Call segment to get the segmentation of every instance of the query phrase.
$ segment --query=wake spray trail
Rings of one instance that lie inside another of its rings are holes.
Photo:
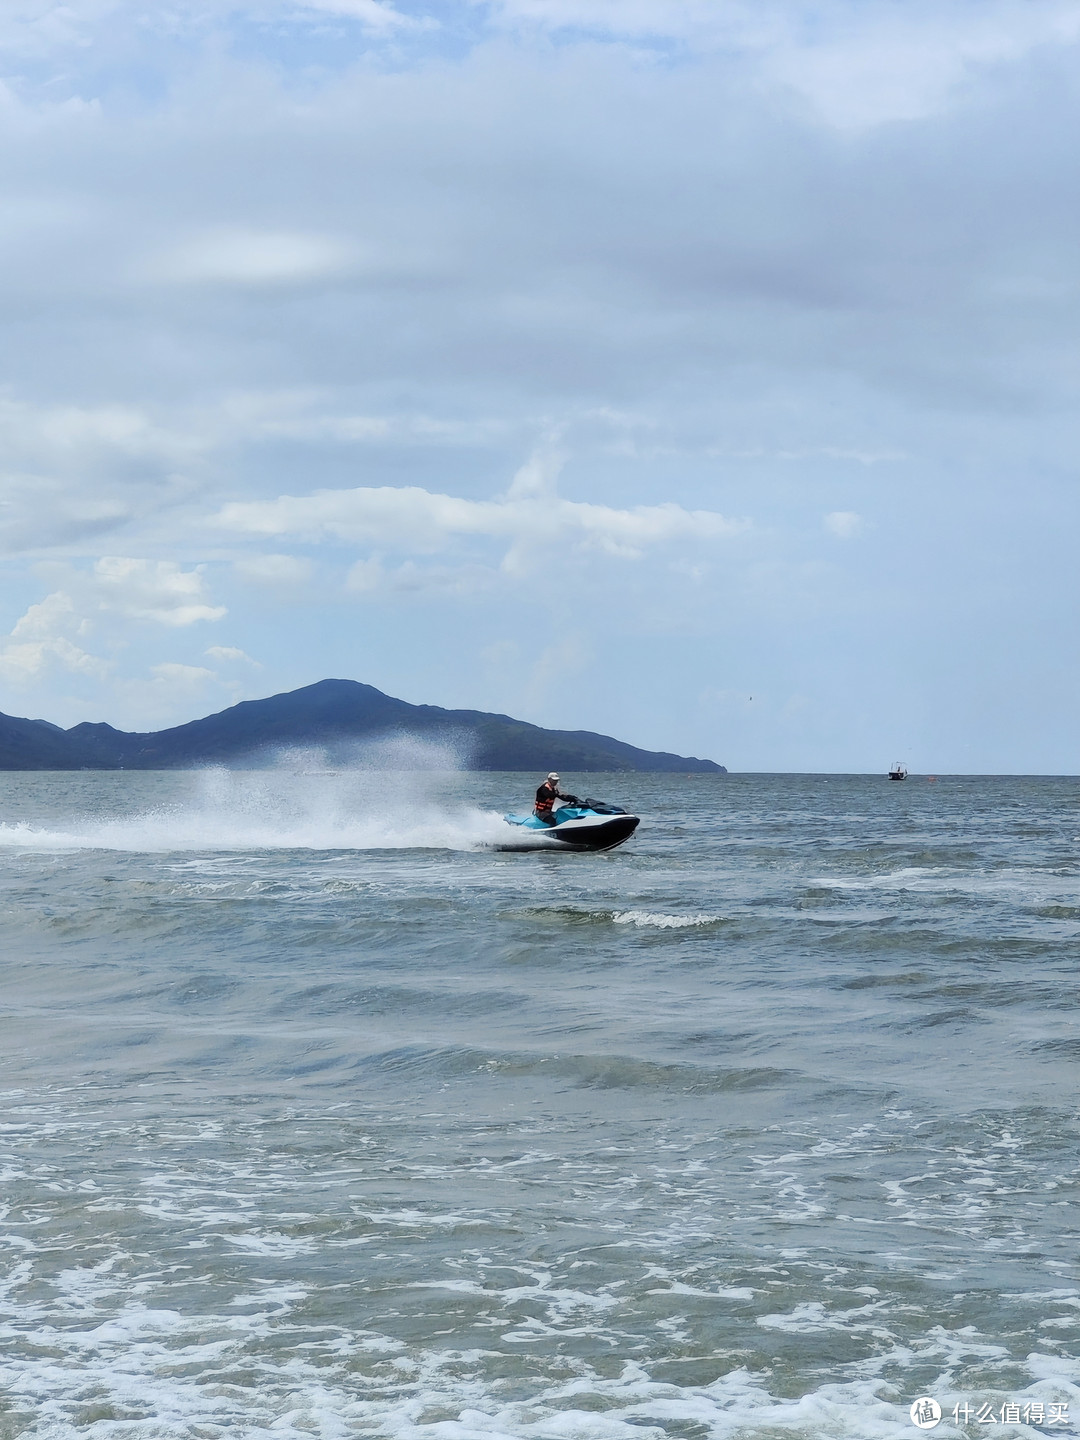
[[[221,768],[175,774],[175,784],[182,793],[164,803],[143,805],[126,814],[103,814],[97,805],[84,806],[48,829],[17,823],[0,823],[0,848],[55,851],[94,849],[140,852],[294,849],[331,850],[435,849],[461,851],[485,847],[504,829],[500,815],[471,804],[462,794],[466,780],[442,747],[398,741],[362,758],[376,761],[342,770],[319,768],[318,754],[293,752],[271,770],[231,771]],[[389,769],[389,763],[412,760],[411,768]]]

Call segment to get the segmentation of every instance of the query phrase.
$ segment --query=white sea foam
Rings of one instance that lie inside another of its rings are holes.
[[[641,928],[672,929],[692,928],[716,923],[723,917],[709,913],[675,914],[642,910],[628,910],[614,913],[612,917],[614,923],[622,925],[631,925]]]
[[[249,1232],[242,1234],[230,1234],[224,1237],[227,1243],[242,1252],[273,1257],[292,1257],[314,1253],[317,1247],[313,1241],[288,1236],[275,1232]]]
[[[806,884],[813,889],[843,893],[879,893],[890,895],[913,893],[940,896],[958,895],[1032,903],[1058,901],[1063,904],[1076,904],[1077,890],[1074,877],[1041,872],[1032,868],[1001,868],[979,873],[953,865],[926,866],[908,866],[863,876],[819,874],[807,877]]]
[[[88,1395],[126,1421],[125,1435],[198,1435],[207,1426],[242,1429],[244,1435],[290,1440],[363,1433],[390,1440],[531,1440],[560,1436],[571,1440],[655,1440],[689,1426],[722,1440],[741,1435],[784,1435],[794,1439],[909,1440],[909,1394],[881,1372],[937,1362],[942,1374],[933,1391],[946,1412],[972,1394],[955,1392],[946,1371],[966,1353],[964,1346],[931,1346],[918,1355],[894,1348],[861,1366],[862,1373],[789,1398],[772,1395],[765,1376],[737,1367],[706,1386],[679,1385],[653,1379],[646,1364],[627,1363],[608,1377],[582,1363],[566,1381],[538,1379],[513,1401],[480,1378],[487,1352],[431,1349],[377,1363],[396,1369],[396,1383],[385,1370],[374,1395],[365,1393],[364,1376],[351,1368],[354,1356],[386,1350],[379,1335],[364,1331],[328,1337],[312,1328],[302,1354],[274,1355],[275,1316],[181,1318],[177,1313],[133,1306],[112,1322],[76,1334],[41,1325],[28,1337],[49,1354],[23,1363],[13,1355],[0,1362],[9,1400],[36,1412],[42,1433],[59,1440],[74,1440],[87,1431],[79,1416]],[[1011,1400],[1077,1400],[1069,1363],[1034,1354],[1027,1365],[1034,1383],[1010,1392]],[[186,1370],[207,1365],[227,1375],[250,1343],[260,1349],[258,1388],[202,1384]],[[1004,1399],[991,1387],[980,1387],[979,1399]],[[946,1419],[939,1434],[959,1434]],[[296,1316],[282,1322],[295,1333]]]
[[[828,1331],[851,1331],[860,1328],[855,1322],[857,1317],[873,1317],[883,1306],[885,1302],[829,1313],[822,1301],[806,1301],[798,1303],[790,1313],[758,1316],[756,1323],[763,1328],[797,1334],[810,1334]]]
[[[749,1287],[721,1287],[714,1289],[707,1289],[693,1286],[673,1280],[670,1284],[648,1290],[646,1293],[652,1295],[682,1295],[713,1299],[731,1299],[745,1301],[753,1300],[755,1291]]]

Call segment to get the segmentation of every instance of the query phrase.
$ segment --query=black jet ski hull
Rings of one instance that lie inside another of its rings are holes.
[[[514,834],[494,847],[504,851],[546,850],[587,851],[599,852],[612,849],[625,842],[634,832],[640,823],[639,817],[626,814],[594,815],[569,820],[553,826],[526,825],[510,822]]]

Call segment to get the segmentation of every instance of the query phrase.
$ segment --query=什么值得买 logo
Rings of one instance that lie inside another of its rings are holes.
[[[913,1424],[921,1429],[932,1429],[940,1422],[942,1415],[941,1407],[932,1397],[924,1396],[919,1398],[910,1406],[910,1414]]]

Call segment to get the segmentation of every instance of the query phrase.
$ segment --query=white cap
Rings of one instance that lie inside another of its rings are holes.
[[[550,781],[555,781],[557,782],[560,778],[559,774],[555,772],[550,772],[546,778]]]

